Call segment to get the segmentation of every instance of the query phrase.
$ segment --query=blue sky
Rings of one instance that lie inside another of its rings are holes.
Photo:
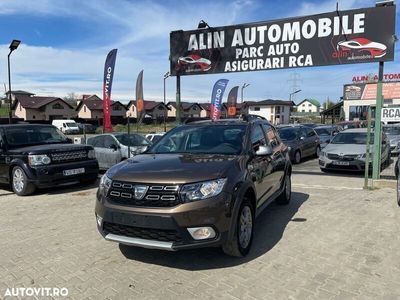
[[[102,80],[105,56],[113,48],[118,48],[118,52],[112,94],[112,99],[126,101],[134,98],[136,76],[144,68],[144,98],[150,100],[162,100],[163,92],[163,74],[169,70],[169,31],[181,29],[187,30],[196,28],[199,20],[203,19],[212,26],[220,26],[313,14],[335,10],[337,0],[303,1],[296,0],[278,1],[266,0],[202,1],[152,1],[116,0],[112,1],[94,0],[37,0],[33,1],[19,0],[1,0],[0,5],[0,83],[7,83],[7,58],[9,42],[13,39],[20,39],[23,43],[12,55],[12,81],[13,89],[21,89],[30,91],[39,95],[50,95],[62,97],[72,92],[78,94],[102,94]],[[288,99],[293,84],[288,81],[295,71],[300,79],[298,86],[302,90],[295,98],[296,102],[306,98],[314,98],[324,102],[328,97],[333,101],[337,101],[342,93],[343,84],[350,82],[353,75],[362,75],[377,72],[377,64],[358,64],[342,66],[305,68],[240,73],[220,74],[202,76],[187,76],[182,78],[182,101],[209,102],[212,87],[215,81],[221,78],[226,78],[230,80],[228,88],[245,83],[251,83],[245,91],[245,100],[280,99]],[[376,1],[364,0],[339,1],[340,10],[374,6]],[[167,79],[167,100],[175,100],[175,77]],[[385,73],[400,73],[398,55],[396,60],[385,65]]]

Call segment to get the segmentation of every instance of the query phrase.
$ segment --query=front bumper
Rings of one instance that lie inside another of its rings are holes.
[[[44,166],[36,167],[29,167],[27,173],[29,181],[38,187],[49,187],[60,184],[78,181],[83,180],[89,180],[97,178],[99,170],[98,162],[94,159],[89,159],[91,160],[86,160],[77,162],[73,162],[58,164],[52,164]],[[85,173],[80,174],[65,176],[63,172],[65,170],[80,169],[84,167]]]
[[[97,221],[97,227],[101,235],[107,240],[138,247],[166,250],[172,251],[185,249],[220,246],[226,242],[231,222],[231,218],[227,210],[232,197],[229,193],[221,193],[220,195],[206,200],[202,200],[190,203],[181,204],[171,208],[137,207],[113,204],[107,197],[98,195],[95,210]],[[210,227],[214,230],[216,234],[214,238],[202,240],[195,240],[186,229],[194,227]]]
[[[355,159],[353,160],[348,161],[340,160],[333,160],[329,159],[326,157],[321,157],[320,155],[319,161],[319,165],[321,169],[337,170],[342,171],[361,171],[365,170],[365,161]],[[372,167],[372,162],[370,162],[370,167]]]

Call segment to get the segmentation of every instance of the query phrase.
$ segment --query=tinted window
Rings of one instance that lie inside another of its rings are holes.
[[[147,146],[151,143],[146,138],[138,134],[129,134],[131,135],[125,134],[119,134],[121,135],[116,135],[115,138],[122,144],[128,146]],[[153,141],[154,139],[155,135],[154,137],[153,135]]]
[[[396,127],[395,126],[391,127],[383,127],[383,132],[387,134],[388,135],[400,135],[400,127]]]
[[[316,133],[319,135],[331,135],[331,131],[333,131],[333,129],[329,130],[328,128],[315,128]]]
[[[34,126],[30,127],[21,127],[17,126],[17,127],[8,128],[4,131],[6,140],[11,147],[16,146],[27,145],[34,145],[56,143],[67,143],[67,138],[56,128],[51,126],[47,127]]]
[[[263,124],[263,128],[266,134],[269,145],[274,148],[275,147],[279,145],[279,139],[276,133],[276,132],[273,127],[269,125]]]
[[[88,140],[88,144],[94,146],[92,147],[103,148],[104,146],[104,136],[97,136],[99,137],[95,137]]]
[[[313,129],[309,128],[307,128],[307,137],[312,137],[316,135],[315,131]]]
[[[106,136],[104,136],[104,148],[110,148],[111,145],[117,145],[117,143],[113,137],[108,135]]]
[[[254,149],[255,147],[262,145],[266,145],[266,141],[265,138],[264,133],[260,125],[257,125],[253,127],[251,133],[251,141]]]
[[[288,141],[295,140],[297,137],[298,130],[293,128],[280,128],[282,129],[278,129],[278,133],[281,139],[284,140]]]

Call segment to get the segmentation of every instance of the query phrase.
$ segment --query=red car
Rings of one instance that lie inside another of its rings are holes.
[[[346,41],[342,41],[337,44],[337,47],[338,51],[346,51],[365,52],[369,53],[372,57],[373,58],[378,58],[382,57],[387,54],[386,53],[386,49],[387,49],[386,45],[376,42],[371,41],[365,38],[354,38],[354,39]]]
[[[203,71],[208,71],[211,67],[211,61],[196,54],[190,54],[190,55],[183,57],[179,57],[178,62],[177,69],[182,70]]]

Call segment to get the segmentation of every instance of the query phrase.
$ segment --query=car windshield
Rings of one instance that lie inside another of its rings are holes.
[[[66,122],[66,125],[69,127],[77,127],[76,123],[72,122]]]
[[[122,144],[126,146],[146,146],[150,145],[150,143],[147,139],[142,136],[138,134],[118,134],[120,135],[115,135],[116,139]]]
[[[281,128],[283,129],[278,129],[278,133],[281,139],[284,140],[295,140],[297,136],[296,134],[296,130],[292,128]]]
[[[388,135],[400,135],[400,126],[394,126],[392,127],[383,127],[383,132],[387,134]]]
[[[334,129],[322,128],[314,128],[314,129],[317,133],[319,135],[331,135],[331,133],[333,130]]]
[[[10,147],[14,147],[35,145],[46,144],[61,143],[65,143],[69,142],[67,138],[56,128],[51,126],[47,127],[39,127],[41,126],[33,127],[21,127],[13,127],[5,129],[5,136],[7,143]]]
[[[202,126],[190,125],[177,127],[162,137],[160,141],[151,148],[147,153],[182,153],[205,154],[216,154],[229,155],[240,154],[242,150],[243,137],[245,133],[246,127],[245,125],[206,125]]]
[[[345,132],[337,134],[333,139],[332,138],[331,144],[366,144],[367,137],[367,133],[357,133],[353,132],[343,133]],[[370,144],[374,144],[374,137],[373,133],[371,133],[370,138]]]

